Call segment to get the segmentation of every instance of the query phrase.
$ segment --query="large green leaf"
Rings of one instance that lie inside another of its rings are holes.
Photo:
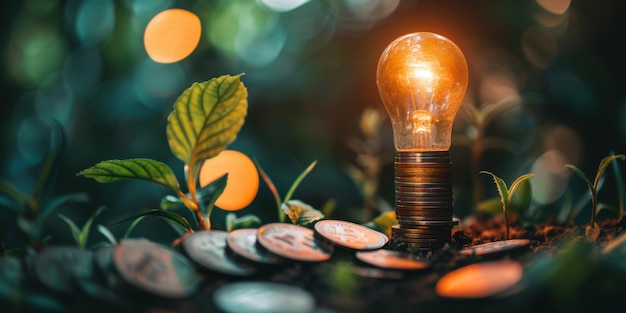
[[[191,178],[196,179],[202,162],[217,155],[230,143],[234,140],[243,124],[247,111],[247,90],[240,80],[242,74],[234,76],[225,75],[200,83],[195,83],[181,94],[174,104],[173,110],[168,117],[168,123],[166,131],[170,148],[173,154],[187,165],[189,165]]]
[[[150,181],[161,185],[177,193],[180,189],[175,176],[171,169],[164,163],[149,159],[139,158],[138,159],[116,160],[110,160],[101,162],[93,166],[78,173],[77,175],[91,178],[102,183],[107,183],[117,181],[124,179],[138,179]]]

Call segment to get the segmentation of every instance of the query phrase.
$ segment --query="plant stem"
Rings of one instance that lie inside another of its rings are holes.
[[[592,208],[591,217],[591,222],[590,227],[591,225],[592,229],[595,229],[595,225],[596,221],[595,222],[596,214],[596,205],[597,197],[595,188],[590,188],[591,198],[591,204]]]
[[[504,211],[505,227],[505,240],[509,240],[509,213],[507,208],[505,207],[507,206],[503,206]]]

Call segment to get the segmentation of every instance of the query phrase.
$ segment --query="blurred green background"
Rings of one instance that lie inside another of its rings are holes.
[[[166,119],[177,96],[192,83],[227,74],[245,73],[242,79],[249,92],[249,114],[237,140],[229,147],[257,158],[283,195],[299,173],[314,160],[320,161],[293,197],[319,208],[332,198],[336,204],[332,217],[362,221],[363,188],[350,174],[349,167],[358,165],[358,154],[349,143],[363,136],[360,125],[363,110],[373,107],[386,116],[375,85],[375,71],[380,53],[393,39],[409,32],[430,31],[449,37],[463,50],[470,69],[470,84],[463,105],[482,109],[494,104],[504,109],[482,130],[461,110],[456,119],[451,153],[454,164],[456,214],[462,217],[470,214],[475,202],[497,194],[488,176],[477,178],[479,170],[489,170],[510,181],[523,173],[534,172],[532,209],[555,213],[570,196],[576,198],[585,193],[585,186],[562,167],[571,162],[593,176],[599,160],[611,152],[626,153],[626,75],[625,1],[535,0],[516,1],[313,0],[14,0],[2,2],[0,46],[2,67],[0,75],[0,178],[10,181],[24,192],[30,192],[37,181],[50,136],[45,119],[54,118],[63,125],[67,144],[47,198],[73,192],[86,192],[91,202],[59,210],[81,224],[99,205],[109,207],[97,220],[104,225],[158,206],[167,190],[138,180],[103,185],[74,174],[102,160],[147,157],[168,163],[182,179],[182,163],[170,153],[165,133]],[[143,46],[144,29],[153,16],[169,8],[185,8],[200,17],[202,28],[200,44],[187,59],[169,65],[150,60]],[[393,203],[393,141],[389,122],[383,122],[380,131],[378,190],[381,202]],[[256,213],[265,223],[275,220],[275,206],[269,189],[262,182],[256,200],[239,214]],[[172,236],[165,222],[147,219],[136,233],[166,239]],[[54,242],[67,242],[70,234],[66,226],[53,214],[45,225]],[[607,174],[607,187],[600,194],[600,199],[610,203],[617,195]],[[2,211],[3,224],[10,225],[11,214]],[[110,227],[118,234],[124,232],[126,224]],[[7,241],[11,240],[16,227],[8,226]],[[215,225],[219,227],[224,215],[217,211]],[[472,143],[481,153],[470,151]]]

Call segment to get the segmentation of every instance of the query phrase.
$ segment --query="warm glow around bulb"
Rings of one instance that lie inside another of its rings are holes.
[[[395,40],[385,49],[379,61],[377,72],[377,85],[381,96],[392,122],[395,146],[398,151],[444,151],[450,148],[452,123],[464,97],[468,81],[468,71],[465,59],[459,48],[447,38],[433,33],[422,32],[405,35]]]
[[[213,182],[228,172],[227,184],[222,194],[217,200],[215,204],[219,208],[230,211],[240,210],[250,204],[255,197],[257,193],[259,185],[259,177],[257,169],[255,165],[248,156],[240,152],[232,150],[225,150],[216,156],[205,161],[200,171],[200,186],[203,187]]]
[[[195,49],[199,42],[201,34],[201,26],[200,19],[194,13],[181,9],[171,9],[162,12],[153,17],[146,27],[144,34],[144,46],[149,57],[156,62],[163,63],[171,63],[180,61],[190,55]]]

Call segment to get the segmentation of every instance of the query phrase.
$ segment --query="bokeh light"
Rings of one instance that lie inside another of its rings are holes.
[[[206,186],[224,175],[228,173],[227,183],[226,187],[221,195],[214,204],[221,209],[231,211],[239,210],[250,204],[254,199],[257,193],[259,185],[259,176],[256,166],[248,156],[238,151],[232,150],[225,150],[216,156],[205,161],[202,166],[200,173],[200,186]]]
[[[197,15],[189,11],[180,9],[170,9],[157,14],[148,24],[145,30],[144,37],[144,44],[146,51],[150,58],[156,62],[163,63],[170,63],[177,62],[189,56],[196,48],[199,42],[201,35],[201,25],[200,20]]]
[[[84,47],[92,47],[105,41],[109,36],[115,24],[115,11],[113,0],[84,0],[80,5],[77,11],[75,25],[77,38]]]
[[[571,0],[537,0],[537,2],[542,8],[551,13],[556,14],[562,14],[566,12],[570,6]]]
[[[544,205],[553,203],[563,195],[567,186],[570,172],[564,165],[568,163],[566,157],[558,150],[549,150],[540,156],[533,165],[530,172],[535,175],[531,181],[531,188],[534,202]]]
[[[260,2],[269,8],[277,12],[287,12],[295,9],[310,1],[308,0],[260,0]]]

